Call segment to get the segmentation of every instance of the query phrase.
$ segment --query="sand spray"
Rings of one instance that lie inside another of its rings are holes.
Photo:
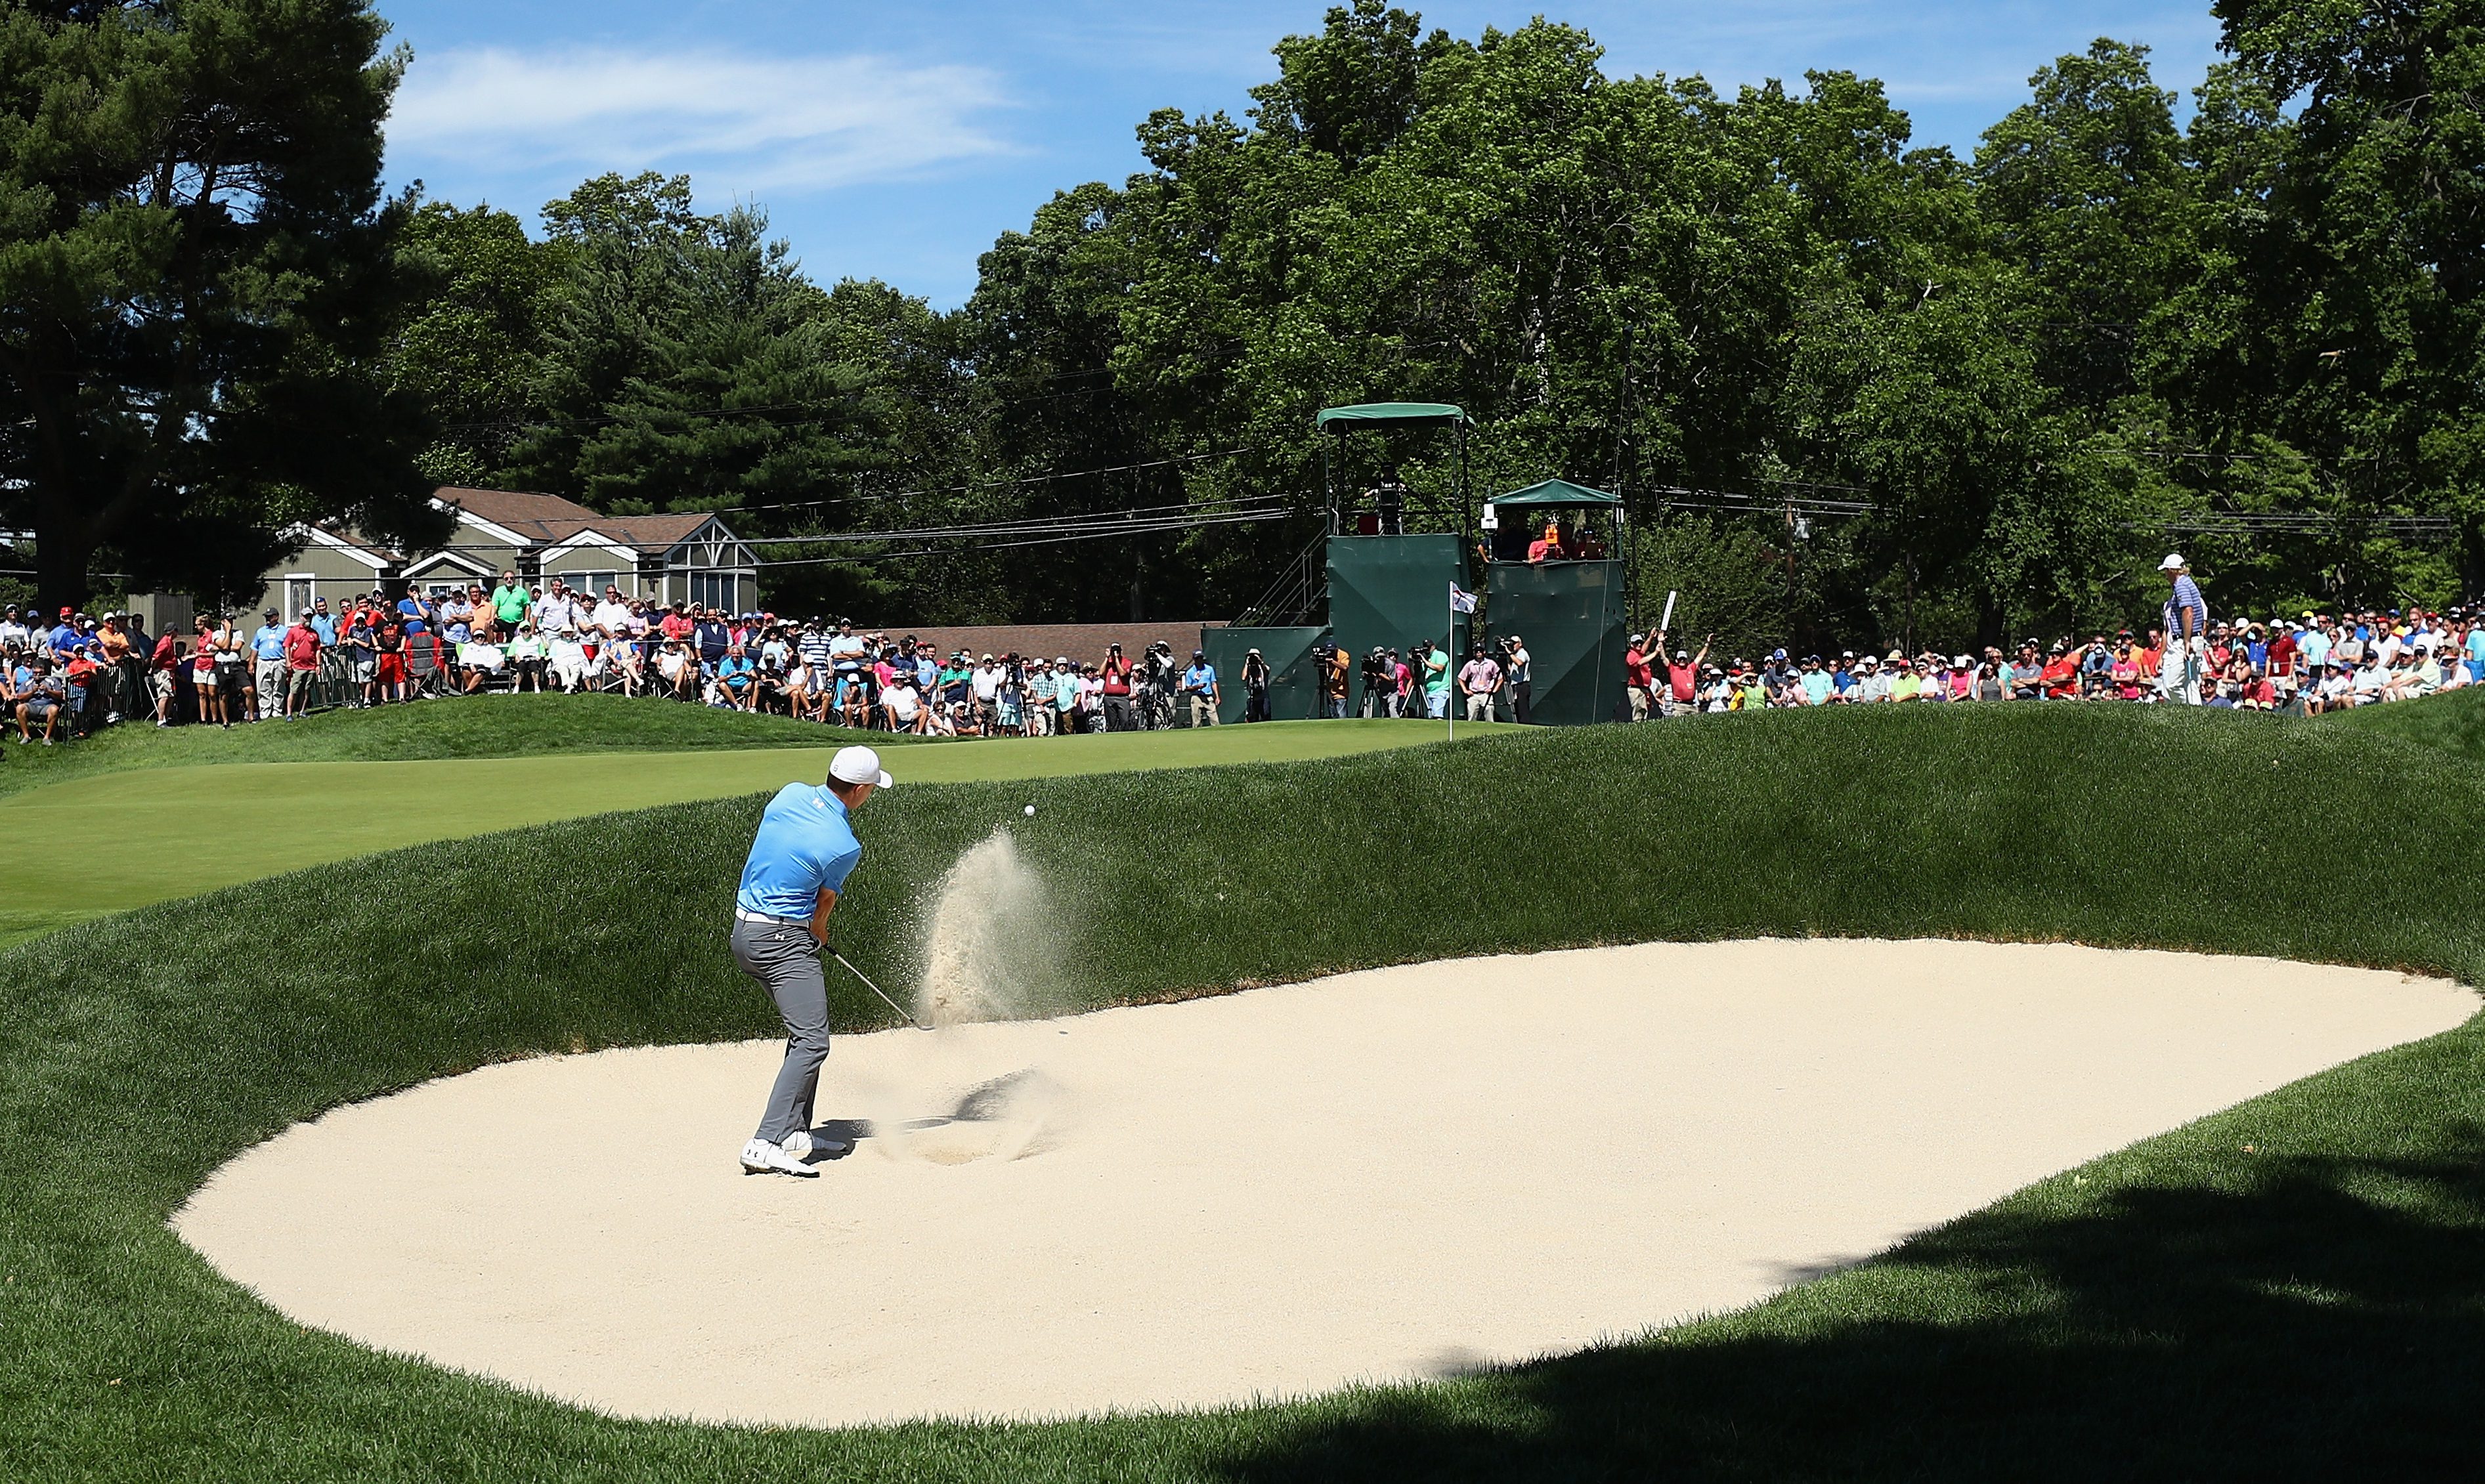
[[[917,996],[916,1019],[935,1029],[978,1021],[1029,1018],[1045,1014],[1057,997],[1047,992],[1051,980],[1046,968],[1058,942],[1047,931],[1047,895],[1041,878],[1023,861],[1011,833],[1003,826],[966,851],[942,878],[925,929],[926,959]]]
[[[964,852],[942,878],[921,927],[926,958],[915,996],[916,1018],[936,1034],[908,1038],[903,1084],[869,1090],[873,1148],[886,1156],[942,1165],[1018,1158],[1052,1147],[1068,1127],[1069,1091],[1035,1066],[997,1067],[991,1062],[992,1038],[978,1034],[983,1022],[1037,1018],[1061,1005],[1051,964],[1058,942],[1050,931],[1048,895],[1041,877],[1022,857],[1008,829],[1002,826]]]

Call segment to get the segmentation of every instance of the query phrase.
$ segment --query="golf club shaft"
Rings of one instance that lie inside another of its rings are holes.
[[[918,1022],[895,1001],[879,988],[876,985],[839,952],[832,949],[831,954],[841,965],[906,1020],[910,1026],[919,1026]]]

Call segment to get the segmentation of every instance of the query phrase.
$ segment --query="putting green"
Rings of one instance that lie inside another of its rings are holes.
[[[244,764],[150,769],[78,778],[0,799],[0,835],[21,846],[0,857],[0,945],[91,917],[374,851],[609,812],[770,790],[789,780],[823,777],[832,748],[567,753],[510,758]],[[902,783],[948,783],[1321,758],[1440,741],[1442,726],[1423,721],[1349,720],[1028,740],[1003,739],[890,748],[885,759]],[[1461,726],[1460,736],[1515,731],[1509,726]]]

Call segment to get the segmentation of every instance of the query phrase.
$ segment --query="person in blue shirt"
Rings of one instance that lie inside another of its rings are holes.
[[[755,691],[756,667],[740,645],[729,646],[726,657],[718,663],[718,681],[729,702],[738,709],[750,710]]]
[[[1194,727],[1217,725],[1217,710],[1221,697],[1216,671],[1207,661],[1204,651],[1195,650],[1189,666],[1182,673],[1179,692],[1188,698],[1190,723]]]
[[[277,609],[268,608],[262,611],[263,624],[250,635],[249,643],[255,659],[253,679],[255,683],[246,692],[243,709],[245,717],[262,719],[280,709],[286,688],[285,639],[286,631]]]
[[[330,611],[328,599],[322,597],[315,600],[314,611],[310,622],[313,629],[319,636],[323,648],[332,649],[336,647],[339,634],[336,617]]]
[[[70,609],[61,609],[59,624],[45,634],[44,646],[57,657],[66,657],[82,638]]]
[[[809,1155],[841,1151],[809,1132],[820,1069],[830,1051],[823,956],[829,920],[862,851],[851,824],[852,812],[892,782],[873,749],[851,745],[833,755],[825,785],[788,784],[766,805],[737,888],[730,946],[738,965],[769,992],[787,1030],[786,1051],[757,1129],[739,1156],[744,1172],[816,1176]]]

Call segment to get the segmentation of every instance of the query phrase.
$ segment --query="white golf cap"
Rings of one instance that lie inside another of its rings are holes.
[[[2179,553],[2169,553],[2159,565],[2159,570],[2164,571],[2180,570],[2188,565]]]
[[[878,754],[870,747],[856,745],[842,748],[833,756],[830,768],[830,776],[833,779],[850,784],[869,783],[882,788],[890,787],[893,780],[882,767]]]

